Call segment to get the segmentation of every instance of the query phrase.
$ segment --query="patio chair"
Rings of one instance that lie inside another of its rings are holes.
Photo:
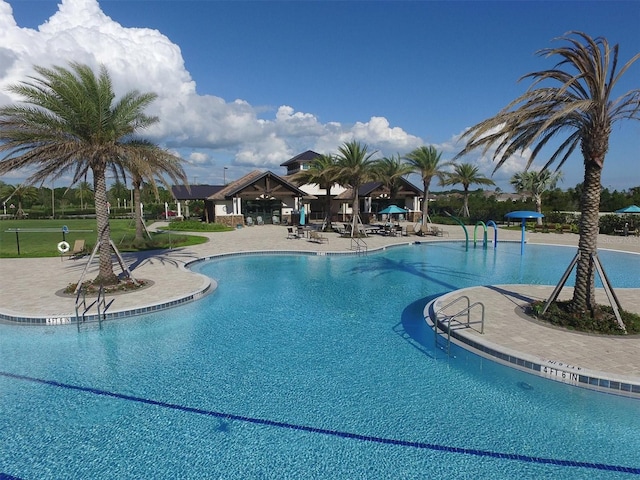
[[[262,217],[261,216],[257,216],[256,219],[256,224],[259,225],[264,225],[264,221]]]
[[[246,217],[246,225],[249,226],[254,226],[254,222],[252,217]]]
[[[293,227],[287,227],[287,239],[294,239],[299,238]]]
[[[66,255],[70,257],[71,258],[77,258],[81,257],[86,253],[86,249],[85,240],[83,239],[77,239],[74,243],[73,247]]]

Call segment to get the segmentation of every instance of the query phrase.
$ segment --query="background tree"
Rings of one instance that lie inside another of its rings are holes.
[[[442,185],[446,176],[445,168],[453,164],[450,162],[441,162],[441,152],[438,152],[434,146],[420,146],[405,156],[405,157],[414,172],[421,176],[423,183],[422,214],[422,221],[421,230],[424,235],[428,227],[429,209],[429,196],[431,181],[435,177],[439,180],[439,184]]]
[[[454,164],[454,171],[446,173],[443,183],[445,185],[452,185],[461,184],[463,187],[463,200],[462,217],[470,217],[468,204],[469,190],[470,185],[478,184],[479,185],[495,185],[494,181],[479,173],[479,167],[473,165],[469,163],[464,163],[460,164]]]
[[[540,50],[539,55],[557,58],[559,62],[551,69],[530,73],[521,78],[533,79],[533,83],[524,94],[512,102],[496,115],[476,125],[462,135],[468,142],[458,156],[464,155],[477,148],[482,148],[484,152],[497,145],[493,158],[497,161],[496,170],[515,153],[534,146],[527,164],[527,169],[543,148],[549,145],[551,139],[566,133],[543,169],[556,162],[560,169],[575,150],[580,147],[584,169],[583,189],[580,204],[581,213],[575,286],[570,308],[574,312],[593,316],[597,305],[595,299],[595,268],[593,258],[596,253],[599,228],[599,208],[602,171],[608,147],[612,125],[621,120],[640,120],[640,89],[631,90],[619,97],[613,99],[613,91],[622,76],[640,56],[636,54],[618,70],[619,45],[611,47],[606,39],[601,37],[593,38],[582,32],[571,32],[558,40],[565,42],[563,46]]]
[[[94,282],[107,285],[117,283],[118,279],[113,270],[109,221],[107,203],[106,172],[120,163],[136,146],[128,143],[134,134],[158,121],[156,117],[147,116],[144,111],[157,96],[152,93],[129,92],[116,101],[110,77],[105,67],[101,66],[97,76],[89,66],[71,62],[69,69],[57,66],[50,68],[34,67],[40,77],[29,77],[29,81],[10,86],[9,91],[23,98],[23,104],[0,107],[0,152],[8,153],[0,163],[0,175],[15,170],[31,168],[36,170],[27,180],[28,184],[38,183],[72,173],[72,185],[92,175],[95,195],[96,220],[99,249],[99,273]]]
[[[368,146],[355,141],[345,143],[339,147],[339,154],[337,158],[338,178],[341,185],[351,187],[353,196],[352,209],[352,226],[351,233],[352,237],[356,235],[357,231],[357,223],[359,220],[359,190],[360,186],[367,182],[372,180],[373,176],[372,170],[374,160],[371,159],[375,152],[368,153]]]
[[[76,197],[80,200],[80,204],[81,210],[85,210],[85,206],[84,199],[91,199],[93,195],[93,191],[89,183],[85,181],[80,181],[75,189]]]
[[[385,188],[389,193],[389,198],[391,202],[396,202],[401,188],[401,179],[412,172],[412,167],[402,161],[400,155],[392,156],[376,160],[372,163],[372,178],[377,181],[382,183]]]
[[[24,185],[14,186],[6,183],[0,190],[0,196],[3,200],[3,202],[10,205],[14,201],[17,205],[17,209],[15,212],[16,218],[22,218],[26,216],[23,208],[24,201],[32,201],[38,199],[38,190],[32,186],[28,185]]]
[[[332,203],[331,190],[333,185],[337,183],[338,175],[337,159],[334,155],[324,154],[315,158],[310,164],[308,170],[302,170],[293,175],[292,180],[299,184],[314,184],[325,190],[325,207],[323,227],[326,230],[331,228],[331,211]]]
[[[517,173],[511,178],[510,183],[515,189],[517,193],[527,193],[533,196],[536,206],[536,211],[542,214],[542,196],[544,192],[554,189],[559,181],[562,179],[562,173],[558,171],[556,172],[550,172],[549,170],[535,171],[531,170]],[[542,226],[542,218],[537,218],[537,224]]]

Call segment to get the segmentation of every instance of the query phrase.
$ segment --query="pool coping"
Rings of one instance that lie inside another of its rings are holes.
[[[546,379],[581,388],[622,396],[640,399],[640,378],[596,370],[567,363],[560,360],[550,359],[530,353],[520,352],[488,340],[480,335],[471,333],[471,328],[449,328],[449,323],[437,317],[436,313],[439,307],[446,304],[451,297],[462,294],[467,291],[479,288],[479,285],[456,290],[449,292],[430,301],[423,310],[423,315],[426,323],[439,337],[450,335],[451,342],[464,349],[502,365],[522,371]],[[581,332],[568,332],[579,336]]]

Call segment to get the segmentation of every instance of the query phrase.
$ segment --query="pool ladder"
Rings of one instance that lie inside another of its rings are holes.
[[[368,247],[367,244],[363,238],[355,237],[351,237],[351,250],[356,252],[358,254],[367,254]]]
[[[447,356],[450,352],[451,336],[452,330],[466,328],[473,328],[481,334],[484,334],[485,308],[483,302],[475,302],[472,305],[468,296],[463,295],[453,300],[449,303],[441,308],[435,313],[433,322],[435,335],[435,345],[437,349],[438,337],[438,327],[447,332],[447,341],[446,346]],[[449,310],[454,305],[466,299],[466,305],[463,309],[452,315],[444,314],[445,310]],[[481,311],[480,320],[471,321],[471,311],[479,307]],[[474,327],[479,324],[479,331]],[[462,321],[458,320],[462,317]]]
[[[80,329],[80,324],[86,322],[86,313],[95,305],[97,309],[97,317],[100,329],[102,326],[102,321],[106,319],[106,313],[110,306],[111,306],[115,299],[112,299],[107,303],[103,286],[100,286],[97,298],[87,306],[86,291],[84,288],[79,289],[77,294],[75,303],[76,321],[78,332]],[[80,312],[82,306],[82,314]]]

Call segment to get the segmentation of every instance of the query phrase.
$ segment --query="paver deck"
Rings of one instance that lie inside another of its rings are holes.
[[[538,364],[573,366],[573,370],[602,378],[640,385],[640,336],[612,338],[571,332],[536,323],[522,314],[522,305],[532,298],[541,299],[548,297],[552,287],[511,285],[507,286],[481,286],[465,290],[464,294],[481,301],[487,306],[485,332],[482,336],[470,330],[464,334],[487,347]],[[283,251],[337,252],[351,251],[351,240],[327,233],[327,243],[310,242],[305,239],[287,239],[287,229],[282,226],[265,225],[244,228],[222,233],[202,234],[210,238],[206,244],[160,252],[146,252],[123,255],[134,277],[151,281],[151,285],[139,291],[117,295],[110,313],[137,311],[143,312],[156,306],[174,303],[191,296],[197,296],[213,287],[209,278],[188,270],[184,265],[201,258],[230,253],[272,250]],[[75,298],[60,293],[68,284],[77,282],[86,266],[88,257],[78,260],[54,258],[22,259],[0,259],[0,318],[67,318],[75,316]],[[369,251],[393,244],[432,241],[465,240],[464,232],[459,226],[442,226],[450,235],[442,237],[389,237],[374,235],[366,239]],[[599,248],[640,253],[640,237],[600,236]],[[530,232],[526,234],[527,243],[577,245],[578,235]],[[640,314],[640,289],[615,290],[624,308]],[[520,241],[520,231],[499,230],[498,241]],[[97,275],[97,261],[88,268],[87,279]],[[569,289],[563,289],[563,298],[570,294]],[[162,227],[160,222],[151,227]],[[454,291],[448,295],[463,294]]]

